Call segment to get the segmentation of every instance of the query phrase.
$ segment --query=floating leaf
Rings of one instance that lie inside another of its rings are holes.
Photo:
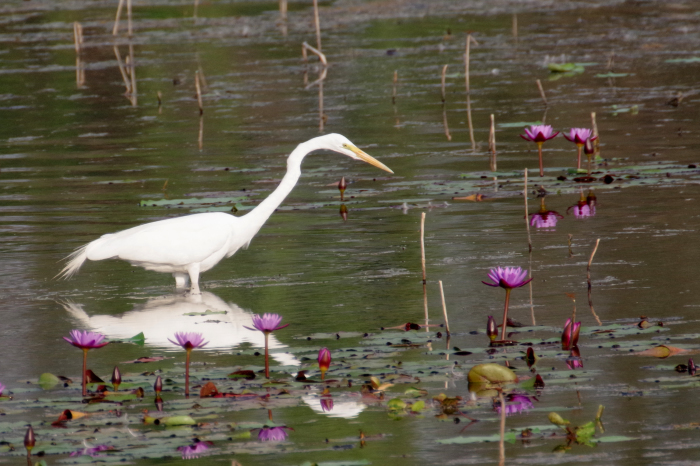
[[[554,412],[550,412],[548,415],[548,418],[551,423],[558,426],[562,427],[567,425],[570,424],[570,421],[563,419],[558,413]]]
[[[595,77],[600,78],[612,78],[625,77],[634,74],[626,73],[620,73],[608,72],[610,73],[596,74]]]
[[[219,315],[226,315],[228,311],[214,311],[207,309],[206,311],[202,312],[191,312],[182,314],[182,315],[187,316],[198,316]]]
[[[687,350],[671,346],[664,345],[660,345],[643,351],[635,354],[642,356],[651,356],[659,358],[666,358],[674,355],[684,353],[689,351]]]
[[[145,337],[143,331],[138,334],[133,336],[133,337],[121,339],[109,339],[110,344],[111,343],[130,343],[142,346],[145,344]]]
[[[557,73],[570,72],[574,72],[579,73],[584,71],[586,69],[582,65],[575,63],[560,63],[562,64],[554,63],[549,63],[547,66],[550,72]]]
[[[48,390],[58,385],[62,381],[56,375],[49,373],[44,373],[40,375],[38,382],[42,389]]]
[[[471,383],[504,383],[517,382],[517,375],[510,369],[501,365],[492,363],[486,363],[472,367],[468,374],[468,381]]]

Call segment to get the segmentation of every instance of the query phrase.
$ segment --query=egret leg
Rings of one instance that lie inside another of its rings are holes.
[[[189,278],[187,274],[183,273],[174,273],[172,274],[175,279],[176,283],[176,288],[185,288],[188,282]]]
[[[199,264],[192,264],[188,269],[188,271],[191,283],[190,292],[193,294],[201,294],[200,291],[198,282],[199,276],[200,268]]]

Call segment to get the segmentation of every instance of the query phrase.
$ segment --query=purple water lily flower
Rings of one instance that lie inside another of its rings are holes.
[[[272,427],[265,426],[258,432],[258,439],[262,441],[284,441],[288,435],[287,430],[292,430],[286,426],[282,426]]]
[[[529,129],[525,127],[525,135],[519,135],[524,139],[528,141],[535,142],[538,147],[539,163],[540,177],[544,176],[542,152],[542,145],[544,142],[557,136],[560,132],[553,133],[553,128],[549,125],[532,125]]]
[[[279,325],[283,317],[277,314],[266,313],[262,316],[255,314],[252,319],[254,328],[244,327],[250,330],[258,330],[264,333],[265,337],[265,375],[269,380],[269,353],[268,346],[269,334],[274,331],[287,327],[290,324]]]
[[[498,268],[491,269],[488,276],[493,282],[493,283],[482,281],[484,284],[495,287],[500,287],[510,289],[521,287],[529,283],[532,279],[526,280],[527,274],[527,270],[522,270],[521,267],[496,267]]]
[[[192,445],[181,446],[176,449],[181,452],[183,459],[191,459],[198,458],[199,455],[209,449],[211,442],[200,441]]]
[[[189,376],[190,356],[193,349],[202,347],[208,344],[208,342],[204,342],[204,338],[202,334],[197,332],[176,332],[175,335],[176,341],[168,339],[171,343],[180,346],[186,350],[186,362],[185,385],[185,397],[189,399]]]
[[[74,346],[86,350],[100,348],[107,345],[109,342],[103,342],[105,335],[95,332],[75,330],[70,330],[70,337],[64,337],[62,338]]]
[[[204,342],[204,338],[202,334],[197,332],[175,332],[175,339],[178,341],[174,341],[169,339],[167,340],[176,345],[180,346],[184,349],[189,350],[202,347],[208,344],[208,342]]]
[[[513,414],[519,414],[523,412],[533,408],[534,405],[529,397],[525,395],[515,394],[509,394],[507,397],[507,403],[505,406],[506,417]],[[501,407],[500,403],[495,403],[495,409],[500,415],[501,411]]]
[[[267,333],[272,332],[286,327],[290,324],[279,325],[283,317],[277,314],[265,313],[262,317],[257,314],[253,316],[253,326],[256,328],[251,328],[246,326],[245,328],[252,330],[258,330]]]
[[[66,337],[62,337],[70,344],[83,350],[82,392],[83,397],[87,396],[87,390],[86,386],[87,380],[86,374],[87,370],[87,352],[91,349],[100,348],[105,346],[109,343],[104,341],[105,335],[99,333],[86,331],[74,330],[70,330],[70,338]]]
[[[595,205],[590,206],[584,202],[583,204],[579,203],[569,208],[573,213],[574,217],[579,218],[585,218],[595,216],[596,212]]]
[[[2,396],[4,391],[6,388],[6,386],[4,384],[0,383],[0,396]]]
[[[506,295],[502,329],[501,340],[505,340],[506,336],[508,310],[510,293],[513,288],[521,287],[529,283],[533,278],[527,279],[527,270],[523,270],[519,267],[498,267],[491,270],[488,275],[493,283],[482,281],[485,285],[496,287],[503,287],[506,291]]]

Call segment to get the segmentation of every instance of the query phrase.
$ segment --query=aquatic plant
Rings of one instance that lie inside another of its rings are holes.
[[[581,157],[582,151],[587,142],[588,141],[592,141],[596,139],[596,137],[591,138],[592,134],[592,130],[585,128],[571,128],[569,134],[563,133],[564,137],[568,140],[576,144],[577,148],[577,170],[581,169]]]
[[[524,139],[536,143],[538,147],[540,177],[544,176],[543,166],[542,145],[544,142],[557,136],[559,132],[553,133],[553,129],[551,125],[532,125],[530,129],[526,128],[524,130],[526,134],[524,135],[519,135]]]
[[[191,459],[198,458],[200,454],[208,450],[210,446],[208,442],[199,441],[193,445],[181,446],[176,449],[181,452],[183,459]]]
[[[31,425],[29,425],[25,435],[23,443],[27,451],[27,456],[30,457],[31,455],[31,451],[34,447],[36,443],[35,435],[33,429]]]
[[[283,426],[279,426],[273,427],[263,426],[258,433],[258,439],[261,441],[284,441],[288,435],[287,430],[290,430],[290,428]]]
[[[319,352],[318,357],[318,361],[319,369],[321,373],[321,380],[324,380],[326,371],[329,369],[331,361],[331,354],[329,350],[324,347]]]
[[[566,322],[562,333],[561,340],[563,350],[570,350],[576,347],[578,342],[581,322],[575,322],[572,326],[572,321],[569,317]]]
[[[111,380],[113,387],[114,391],[118,391],[118,388],[121,383],[122,380],[120,371],[116,365],[113,370],[113,372]]]
[[[490,341],[494,341],[496,339],[498,331],[497,330],[497,326],[493,317],[494,316],[488,316],[487,323],[486,331],[488,338],[489,336]]]
[[[202,334],[197,332],[176,332],[175,337],[177,341],[168,340],[172,343],[181,347],[186,350],[186,361],[185,384],[185,396],[189,398],[189,371],[191,351],[196,348],[200,348],[209,343],[204,341],[204,338]]]
[[[244,327],[250,330],[258,330],[264,333],[265,339],[265,377],[269,379],[269,334],[274,331],[287,327],[290,324],[280,325],[283,316],[270,313],[266,313],[262,316],[255,314],[252,319],[254,328]]]
[[[489,272],[488,276],[492,281],[492,283],[481,281],[486,285],[494,287],[501,287],[505,289],[506,293],[501,340],[505,340],[506,334],[508,309],[509,303],[510,293],[513,288],[521,287],[529,283],[533,278],[527,279],[527,270],[523,270],[519,267],[498,267],[493,269]]]
[[[103,342],[105,335],[95,332],[75,330],[71,330],[70,337],[63,337],[63,339],[70,343],[70,344],[83,350],[82,388],[82,395],[84,398],[87,394],[86,384],[87,362],[87,352],[91,349],[101,348],[109,343],[107,342]]]

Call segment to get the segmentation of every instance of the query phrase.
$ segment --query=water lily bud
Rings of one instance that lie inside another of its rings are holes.
[[[696,367],[692,358],[688,360],[688,371],[689,375],[694,376],[695,376],[696,372]]]
[[[347,220],[348,214],[348,210],[345,204],[341,204],[339,211],[340,215],[344,222],[348,221]]]
[[[156,394],[160,394],[162,390],[162,380],[160,376],[157,376],[154,385],[154,389],[156,393]]]
[[[493,317],[492,316],[488,316],[486,333],[491,341],[495,341],[496,338],[498,333],[497,326]]]
[[[27,455],[31,455],[31,451],[35,445],[36,441],[33,429],[30,424],[27,430],[24,439],[24,445],[27,451]]]
[[[326,348],[322,348],[319,352],[318,359],[319,369],[322,375],[321,374],[322,381],[325,376],[325,372],[329,369],[331,361],[331,355],[330,351]]]
[[[562,350],[569,350],[577,346],[581,324],[581,322],[572,323],[571,319],[567,319],[563,330],[561,339],[562,345]]]
[[[111,380],[114,390],[115,391],[117,391],[119,386],[120,385],[122,380],[120,371],[119,370],[117,366],[115,366],[113,372]]]

